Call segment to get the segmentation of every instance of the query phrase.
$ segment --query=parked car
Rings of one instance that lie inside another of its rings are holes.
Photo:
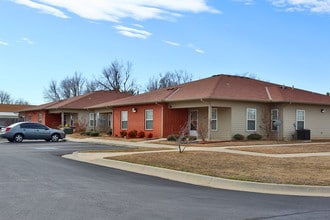
[[[25,139],[33,139],[31,140],[39,139],[43,139],[47,141],[51,141],[56,142],[60,140],[61,139],[65,138],[65,134],[62,130],[54,129],[48,127],[39,123],[31,122],[19,122],[11,125],[5,128],[2,128],[0,134],[1,137],[6,139],[11,142],[22,142],[24,138]]]

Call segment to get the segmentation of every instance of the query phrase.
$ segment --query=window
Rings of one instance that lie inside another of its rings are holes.
[[[297,110],[296,113],[296,129],[299,130],[304,129],[305,125],[305,111],[303,110]]]
[[[274,122],[278,120],[279,120],[279,110],[277,109],[272,109],[271,112],[271,116],[272,130],[275,131],[277,130],[277,126],[274,125]]]
[[[145,110],[145,129],[148,130],[152,130],[153,128],[153,110]]]
[[[127,130],[128,128],[128,111],[122,111],[121,114],[121,129],[123,130]]]
[[[212,109],[211,122],[211,130],[217,130],[217,109],[215,108]]]
[[[90,127],[94,127],[94,113],[89,113],[89,125]]]
[[[250,131],[256,131],[256,114],[257,110],[256,109],[248,108],[247,111],[247,130]]]
[[[190,131],[197,131],[198,127],[198,112],[197,110],[193,110],[191,111],[190,112]]]
[[[39,113],[38,116],[38,122],[41,123],[42,123],[42,113]]]

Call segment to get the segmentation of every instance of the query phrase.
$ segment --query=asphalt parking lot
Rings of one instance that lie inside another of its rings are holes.
[[[294,196],[273,195],[216,189],[181,183],[158,178],[70,160],[61,157],[61,155],[80,150],[95,149],[113,149],[121,147],[97,144],[66,142],[49,143],[42,141],[23,141],[23,143],[9,143],[4,140],[0,140],[0,172],[1,180],[0,205],[1,219],[327,219],[330,213],[330,198]]]

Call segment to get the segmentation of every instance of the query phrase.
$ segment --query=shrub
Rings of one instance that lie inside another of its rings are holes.
[[[87,131],[84,133],[88,136],[90,136],[92,131]]]
[[[249,140],[261,140],[262,137],[263,136],[257,133],[254,133],[247,136],[248,141]]]
[[[133,131],[129,131],[128,136],[130,138],[136,138],[137,136],[137,130],[131,130]]]
[[[147,137],[148,139],[149,137],[149,139],[153,137],[153,134],[151,133],[149,133]]]
[[[139,139],[140,138],[144,138],[145,136],[145,132],[144,131],[140,131],[138,134]]]
[[[235,134],[233,137],[234,140],[238,140],[239,141],[244,140],[244,136],[241,134]]]
[[[177,140],[177,136],[172,134],[173,135],[168,135],[167,140],[168,141],[176,141]]]
[[[198,139],[197,138],[196,136],[188,136],[188,140],[190,141],[194,141]]]
[[[120,131],[120,136],[123,138],[127,136],[127,131]]]
[[[99,136],[99,132],[95,131],[91,131],[93,132],[90,132],[90,136],[95,137]]]

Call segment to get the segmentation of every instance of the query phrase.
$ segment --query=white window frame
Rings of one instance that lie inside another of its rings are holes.
[[[274,125],[274,121],[279,120],[279,110],[277,109],[272,109],[271,112],[271,125],[272,131],[277,131],[277,126]]]
[[[121,111],[121,130],[128,130],[128,111]],[[124,127],[124,125],[125,121],[126,123]]]
[[[145,130],[153,130],[153,122],[154,120],[153,117],[154,119],[153,115],[153,111],[152,109],[148,109],[146,110],[145,111]],[[151,113],[151,115],[147,114],[150,113]],[[149,117],[151,116],[151,118],[147,118]],[[151,125],[151,127],[148,126]]]
[[[257,109],[255,108],[247,108],[246,113],[246,130],[249,131],[256,131],[257,125]],[[254,128],[252,129],[249,128],[249,122],[254,122]],[[253,117],[250,116],[255,116]]]
[[[212,108],[211,115],[211,130],[213,131],[217,131],[218,129],[218,109],[216,108]],[[215,127],[212,126],[215,125]],[[216,117],[213,117],[214,116]]]
[[[95,123],[94,113],[92,112],[90,112],[89,115],[89,127],[94,127]]]
[[[42,113],[39,113],[38,116],[38,122],[41,123],[42,123],[42,117],[43,117]]]
[[[296,130],[300,130],[305,129],[305,110],[296,110]],[[303,124],[302,129],[299,125],[299,122],[302,122]]]

